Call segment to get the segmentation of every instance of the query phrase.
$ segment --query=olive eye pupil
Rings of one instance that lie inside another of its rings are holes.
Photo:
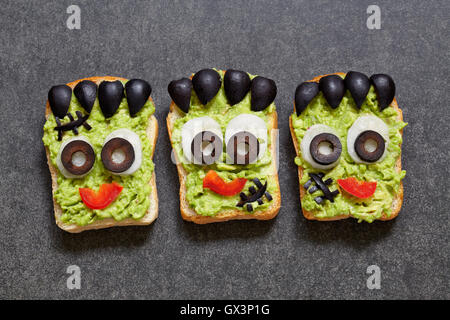
[[[366,151],[371,153],[378,149],[378,144],[375,140],[371,139],[367,139],[364,144],[364,148]]]
[[[356,138],[354,147],[357,154],[362,160],[369,162],[374,162],[380,159],[383,154],[385,149],[385,145],[384,138],[378,133],[371,130],[367,130],[363,132]]]
[[[389,141],[389,129],[386,123],[381,119],[374,115],[362,115],[353,122],[352,126],[348,129],[347,136],[347,152],[353,161],[358,164],[369,164],[382,161],[385,156]]]
[[[142,147],[139,135],[131,130],[125,128],[121,128],[112,132],[105,137],[101,153],[101,160],[105,169],[115,175],[125,176],[133,174],[141,167],[142,161]]]
[[[126,156],[123,150],[121,149],[115,149],[112,154],[111,158],[113,162],[119,164],[126,160]]]
[[[72,164],[76,167],[82,167],[86,162],[87,161],[86,156],[82,151],[76,151],[76,152],[72,154],[72,160],[71,158]]]
[[[342,152],[342,146],[336,130],[324,124],[314,124],[308,128],[300,143],[300,148],[303,159],[315,169],[328,170],[337,166]]]
[[[101,157],[104,167],[108,170],[115,173],[121,173],[129,169],[133,164],[135,160],[135,154],[134,149],[131,143],[127,140],[123,138],[116,137],[108,141],[103,147],[101,153]]]
[[[315,136],[312,140],[310,144],[310,152],[313,159],[318,163],[322,165],[327,165],[331,164],[335,162],[339,159],[342,150],[342,146],[338,137],[331,133],[322,133]]]
[[[330,142],[326,141],[321,141],[318,146],[319,150],[319,153],[323,155],[328,155],[332,153],[334,149],[332,144]]]
[[[60,159],[61,167],[71,175],[79,177],[88,173],[92,168],[94,164],[95,160],[95,154],[93,149],[91,145],[87,142],[83,140],[78,139],[74,139],[65,145],[60,152]],[[66,177],[68,175],[64,174]]]

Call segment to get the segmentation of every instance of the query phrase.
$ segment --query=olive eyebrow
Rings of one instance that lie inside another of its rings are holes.
[[[82,124],[87,130],[91,130],[93,128],[86,122],[87,118],[88,120],[89,114],[83,116],[83,114],[79,111],[74,112],[76,113],[77,119],[75,120],[71,113],[66,113],[69,118],[70,122],[62,124],[60,119],[59,118],[55,116],[55,119],[57,126],[53,129],[58,131],[58,141],[62,141],[62,135],[64,131],[68,131],[72,130],[75,135],[78,135],[78,129]]]

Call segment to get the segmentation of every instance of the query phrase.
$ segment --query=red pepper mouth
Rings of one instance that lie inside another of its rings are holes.
[[[237,178],[230,182],[226,182],[218,175],[216,171],[210,170],[206,175],[203,180],[203,188],[207,188],[216,193],[225,196],[232,196],[237,194],[241,192],[245,185],[248,179],[242,178]]]
[[[121,192],[123,188],[122,186],[115,182],[111,182],[113,183],[102,184],[97,192],[89,188],[79,188],[79,192],[82,200],[84,204],[88,207],[92,209],[104,209],[109,206],[113,202],[114,202]]]
[[[345,190],[349,194],[358,198],[365,199],[370,197],[374,194],[377,187],[377,181],[360,181],[354,177],[350,177],[345,179],[337,179],[337,182],[341,189]]]

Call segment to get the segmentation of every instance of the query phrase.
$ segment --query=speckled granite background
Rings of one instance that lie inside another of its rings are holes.
[[[449,298],[449,148],[449,19],[450,3],[445,1],[197,1],[7,1],[2,0],[0,14],[0,128],[0,164],[3,169],[0,181],[0,298],[190,298],[281,298],[294,299],[329,298],[410,299]],[[155,158],[161,215],[152,226],[116,228],[73,235],[60,230],[54,223],[50,179],[41,138],[47,92],[52,85],[94,75],[112,75],[146,78],[152,85],[160,129]],[[282,208],[277,218],[270,222],[241,221],[200,226],[182,221],[179,211],[177,171],[170,161],[170,149],[165,120],[170,100],[166,90],[168,82],[206,67],[235,68],[272,78],[277,82],[280,135]],[[288,121],[296,84],[320,74],[348,70],[391,74],[396,82],[398,100],[408,124],[404,134],[403,165],[406,170],[404,206],[396,221],[369,224],[348,220],[331,223],[309,222],[300,213],[299,190]],[[81,267],[82,289],[68,291],[66,268],[73,263]],[[380,5],[382,18],[381,30],[368,30],[366,8],[371,4]],[[382,273],[381,290],[368,290],[366,268],[373,264],[379,265]],[[72,3],[81,7],[81,30],[68,30],[66,9]]]

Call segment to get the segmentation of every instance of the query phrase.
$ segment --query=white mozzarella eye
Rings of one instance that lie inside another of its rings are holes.
[[[300,146],[303,159],[309,163],[313,167],[317,169],[326,170],[333,168],[338,164],[342,150],[342,146],[339,138],[336,132],[329,126],[322,124],[316,124],[307,129]]]
[[[221,127],[215,120],[207,116],[196,118],[190,120],[183,125],[181,133],[182,139],[182,147],[185,160],[191,163],[202,165],[209,165],[217,161],[221,157],[223,149],[223,137]]]
[[[385,122],[379,118],[373,115],[364,115],[355,120],[355,121],[348,131],[347,136],[347,147],[349,155],[356,163],[369,164],[381,161],[385,158],[388,144],[389,142],[389,129]]]
[[[253,163],[260,159],[264,154],[267,148],[268,141],[267,126],[264,120],[255,115],[249,114],[241,114],[230,121],[227,126],[225,134],[225,138],[227,154],[227,162],[234,164],[245,165]]]
[[[105,139],[101,153],[101,158],[104,166],[107,170],[116,175],[128,175],[132,174],[138,170],[142,163],[142,148],[139,136],[134,132],[128,129],[123,128],[114,131],[108,135]]]
[[[56,160],[59,171],[67,178],[81,178],[88,174],[92,169],[95,162],[95,153],[91,144],[85,136],[77,136],[63,142],[60,147]]]

